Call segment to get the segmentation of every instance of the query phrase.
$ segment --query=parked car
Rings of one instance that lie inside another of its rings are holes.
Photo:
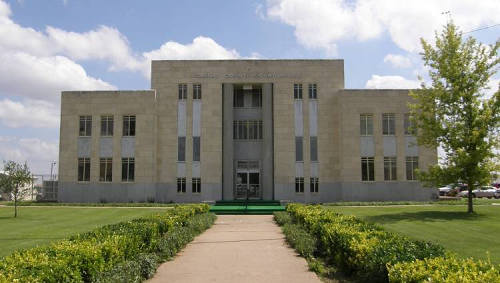
[[[500,183],[493,183],[492,186],[498,189],[500,189]]]
[[[500,193],[499,190],[494,187],[488,186],[484,186],[480,188],[472,191],[472,197],[485,197],[489,198],[496,197],[496,198],[500,197]],[[464,197],[468,197],[468,191],[466,190],[459,193],[458,194],[459,196]]]
[[[454,189],[454,185],[452,184],[448,184],[450,185],[447,185],[443,187],[438,188],[439,192],[440,197],[441,196],[445,196],[449,194],[448,193]]]

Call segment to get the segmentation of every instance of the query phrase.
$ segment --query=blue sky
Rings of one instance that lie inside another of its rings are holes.
[[[0,159],[27,160],[35,173],[48,173],[51,160],[58,160],[59,91],[77,89],[146,89],[150,87],[148,70],[150,59],[325,58],[344,58],[346,88],[410,88],[418,86],[417,75],[424,75],[426,71],[419,58],[419,37],[432,41],[433,32],[441,27],[451,16],[464,32],[500,23],[500,6],[496,0],[471,1],[467,0],[443,1],[426,0],[418,1],[374,0],[280,0],[198,1],[66,0],[0,0]],[[500,38],[500,25],[468,34],[485,43],[493,43]],[[498,75],[490,84],[498,88]]]

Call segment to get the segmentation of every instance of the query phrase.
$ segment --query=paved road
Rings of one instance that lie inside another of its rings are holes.
[[[315,273],[308,271],[306,260],[297,255],[285,242],[280,229],[273,221],[271,215],[219,215],[214,226],[199,236],[182,251],[177,256],[174,260],[164,263],[158,268],[157,274],[147,282],[269,282],[321,282]]]

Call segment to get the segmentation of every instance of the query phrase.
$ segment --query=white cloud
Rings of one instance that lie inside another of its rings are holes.
[[[487,98],[491,98],[495,92],[496,93],[500,88],[500,79],[496,78],[491,78],[488,84],[489,89],[485,90],[485,94],[484,97]]]
[[[51,103],[39,100],[32,100],[28,99],[22,102],[18,102],[8,99],[0,100],[0,122],[7,127],[16,128],[24,127],[43,128],[58,128],[59,124],[59,106]]]
[[[405,56],[401,55],[393,54],[388,54],[383,58],[384,63],[388,63],[392,65],[393,67],[398,68],[408,68],[412,66],[412,64],[409,58]]]
[[[50,172],[50,162],[58,159],[58,143],[55,141],[46,141],[35,138],[21,138],[5,136],[0,136],[0,161],[4,161],[13,160],[17,162],[27,162],[33,174],[38,174],[42,173],[46,174]]]
[[[371,79],[366,82],[365,88],[372,89],[411,89],[420,88],[420,82],[415,80],[410,80],[400,76],[386,76],[372,75]]]
[[[60,97],[61,90],[106,90],[117,89],[112,85],[99,79],[88,76],[84,68],[80,65],[63,56],[43,57],[39,57],[25,53],[17,52],[8,52],[0,54],[0,88],[0,92],[9,95],[42,100],[57,101]]]
[[[353,39],[361,41],[379,37],[384,33],[388,33],[393,42],[399,47],[410,52],[418,52],[420,48],[420,37],[432,41],[435,30],[440,30],[448,18],[443,12],[450,11],[456,24],[466,31],[485,25],[497,23],[500,12],[500,7],[497,0],[483,0],[479,1],[461,0],[447,0],[439,1],[431,0],[411,1],[389,0],[359,0],[355,1],[341,0],[267,0],[267,16],[272,19],[276,19],[295,28],[295,34],[299,43],[309,48],[320,48],[331,54],[337,47],[337,41],[348,39]]]

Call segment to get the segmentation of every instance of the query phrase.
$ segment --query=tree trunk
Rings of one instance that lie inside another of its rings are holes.
[[[14,201],[15,213],[14,217],[17,218],[17,194],[15,194],[14,197]]]
[[[472,194],[473,188],[471,183],[467,184],[468,188],[468,208],[467,212],[469,213],[473,213],[473,198]]]

